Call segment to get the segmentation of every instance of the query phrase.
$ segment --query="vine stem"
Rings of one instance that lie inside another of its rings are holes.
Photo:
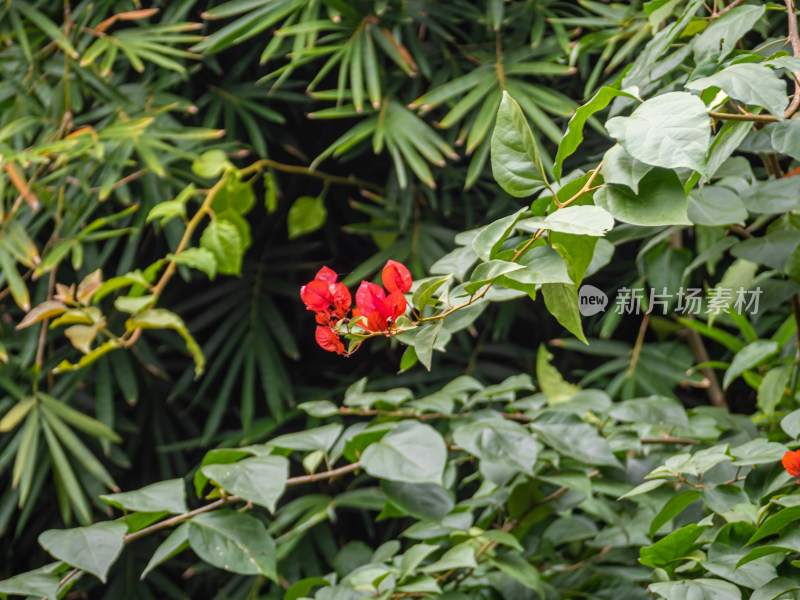
[[[211,205],[216,194],[226,182],[226,178],[224,176],[206,192],[206,196],[202,204],[187,224],[185,231],[173,255],[177,257],[180,253],[184,251],[190,242],[195,231],[202,221],[205,216],[212,214]],[[155,303],[167,284],[176,271],[177,265],[176,260],[170,260],[165,270],[152,290],[152,294],[154,298]],[[137,340],[141,334],[143,328],[136,328],[127,339],[123,339],[122,347],[131,347]]]
[[[734,0],[732,3],[718,11],[714,11],[709,20],[712,21],[720,17],[737,6],[738,6],[744,2],[744,0]]]
[[[471,305],[486,295],[495,282],[491,281],[477,294],[464,303],[453,307],[439,314],[417,320],[417,325],[443,319],[455,312]],[[575,201],[588,191],[597,188],[592,188],[592,184],[597,176],[603,164],[602,160],[596,168],[591,171],[591,175],[587,181],[580,190],[562,204],[558,201],[555,193],[553,193],[553,200],[556,205],[556,210],[566,207]],[[544,234],[545,229],[538,229],[523,247],[517,250],[509,262],[516,262],[531,246],[536,241]]]
[[[215,501],[183,514],[175,516],[149,526],[139,531],[125,535],[123,541],[124,546],[157,531],[183,523],[198,515],[215,510],[225,505],[244,500],[238,496],[225,496]],[[323,472],[289,478],[285,482],[286,486],[299,485],[312,482],[331,479],[358,470],[361,466],[360,461],[337,468]],[[83,571],[75,567],[60,581],[60,587],[64,585]],[[248,503],[247,508],[251,508],[252,504]]]
[[[714,119],[723,120],[738,121],[761,122],[781,122],[781,119],[772,115],[764,114],[760,114],[758,115],[749,113],[741,114],[723,113],[712,111],[707,111],[707,114]]]
[[[800,57],[800,34],[798,31],[798,23],[796,11],[795,0],[784,0],[787,8],[788,32],[788,40],[792,47],[794,57]],[[793,74],[795,81],[795,89],[792,100],[784,113],[785,118],[790,118],[800,105],[800,72],[794,72]]]
[[[258,173],[266,167],[274,169],[278,171],[305,175],[326,181],[330,183],[359,187],[375,191],[380,193],[384,190],[380,186],[351,176],[344,177],[330,174],[314,170],[307,167],[296,165],[289,165],[265,158],[257,161],[247,167],[240,170],[242,176]]]

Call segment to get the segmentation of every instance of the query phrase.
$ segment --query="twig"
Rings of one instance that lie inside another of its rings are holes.
[[[637,336],[633,350],[630,363],[625,377],[631,377],[636,369],[641,352],[651,313],[648,311],[643,317]]]
[[[732,3],[711,15],[709,22],[715,20],[734,8],[744,2],[744,0],[734,0]]]
[[[728,408],[724,393],[715,372],[711,367],[700,370],[709,383],[707,393],[710,403],[714,406]],[[694,356],[699,365],[710,361],[710,357],[700,334],[692,328],[687,328],[687,340]]]
[[[187,521],[198,515],[215,510],[227,504],[243,501],[239,496],[225,496],[215,501],[183,514],[172,517],[144,528],[136,532],[125,535],[123,541],[125,545],[162,529],[169,528]],[[347,473],[355,471],[361,467],[360,461],[339,468],[324,472],[290,478],[286,480],[285,485],[290,486],[334,478]],[[74,568],[60,581],[60,586],[64,585],[71,579],[81,572],[81,569]],[[251,508],[252,504],[248,503],[245,509]]]
[[[186,247],[189,243],[193,234],[205,216],[211,212],[210,208],[217,191],[223,187],[226,182],[226,178],[222,178],[207,191],[206,196],[200,207],[187,224],[186,228],[177,248],[173,254],[177,257]],[[166,285],[174,274],[177,268],[177,264],[175,260],[170,260],[164,272],[156,284],[151,292],[156,302]],[[131,347],[138,339],[142,332],[142,328],[136,328],[127,339],[123,338],[123,347]]]
[[[795,2],[794,0],[784,0],[787,8],[788,32],[788,39],[791,44],[794,57],[800,57],[800,33],[798,33],[798,25]],[[785,118],[790,118],[800,105],[800,71],[793,73],[795,81],[795,91],[792,99],[784,114]]]
[[[384,189],[375,184],[350,176],[346,177],[334,175],[314,170],[307,167],[295,165],[289,165],[269,159],[260,159],[254,163],[240,170],[240,174],[244,176],[254,173],[260,172],[265,166],[279,171],[306,175],[332,183],[358,187],[369,189],[381,193]]]
[[[738,121],[761,122],[781,122],[781,119],[772,115],[762,114],[757,115],[749,113],[742,114],[722,113],[711,111],[707,111],[707,114],[714,119],[723,120]]]
[[[658,444],[662,443],[666,444],[689,445],[695,445],[700,443],[700,440],[688,438],[675,437],[667,435],[664,435],[660,437],[645,437],[640,439],[640,443],[651,444]]]

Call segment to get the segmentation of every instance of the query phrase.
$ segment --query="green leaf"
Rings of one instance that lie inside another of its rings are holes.
[[[770,544],[755,547],[739,560],[736,566],[738,567],[765,556],[778,553],[796,553],[800,552],[800,531],[795,529],[787,532]]]
[[[301,600],[309,596],[309,593],[313,588],[322,586],[325,587],[332,585],[329,581],[320,577],[308,577],[296,582],[290,586],[283,597],[283,600]]]
[[[730,98],[746,104],[758,106],[766,109],[775,116],[781,119],[788,104],[785,81],[777,76],[770,67],[749,63],[742,63],[732,65],[713,75],[693,80],[685,84],[686,88],[694,90],[704,90],[710,87],[721,88]]]
[[[368,474],[378,478],[411,483],[433,483],[440,484],[447,457],[447,452],[443,437],[429,425],[407,420],[391,431],[378,441],[371,444],[364,450],[361,461],[363,468]]]
[[[25,328],[49,318],[62,314],[68,310],[67,306],[63,303],[58,301],[46,301],[37,305],[27,313],[16,327],[17,330]]]
[[[779,152],[787,155],[800,162],[800,121],[791,119],[772,125],[771,141],[775,150]]]
[[[301,404],[297,407],[311,416],[321,418],[329,417],[340,413],[339,407],[327,400],[321,400],[319,401],[310,401]]]
[[[9,578],[0,582],[0,594],[8,594],[24,596],[34,596],[38,598],[44,597],[48,600],[56,600],[58,590],[60,586],[60,577],[53,573],[37,571],[33,571]]]
[[[657,488],[666,483],[666,480],[662,479],[654,479],[643,482],[618,498],[620,500],[631,497],[647,493]]]
[[[644,565],[655,568],[662,568],[669,567],[672,563],[685,557],[694,549],[698,539],[706,528],[694,524],[689,524],[671,533],[652,545],[641,548],[639,561]]]
[[[538,453],[538,446],[535,440],[526,429],[517,423],[501,418],[479,420],[459,427],[454,432],[453,438],[456,444],[462,447],[468,452],[484,460],[501,463],[512,468],[531,475]]]
[[[413,331],[417,334],[413,339],[413,345],[416,356],[426,369],[430,372],[432,361],[432,354],[438,337],[442,331],[444,322],[442,319],[437,322],[425,325]],[[449,337],[450,332],[445,328],[444,333]]]
[[[288,476],[288,460],[280,456],[260,456],[242,460],[231,464],[213,464],[202,467],[202,471],[205,476],[218,484],[231,495],[235,495],[266,508],[274,513],[277,502],[283,494]]]
[[[579,309],[579,300],[576,286],[572,284],[558,283],[544,283],[541,288],[547,310],[557,319],[560,324],[584,343],[589,344],[582,329],[581,317]]]
[[[28,20],[45,33],[48,38],[52,40],[69,56],[73,59],[78,59],[80,55],[72,45],[67,37],[59,27],[44,14],[32,6],[23,2],[15,3],[13,9],[18,11],[24,15]]]
[[[40,392],[39,397],[49,409],[64,421],[76,428],[96,438],[108,440],[115,443],[120,443],[123,439],[107,425],[72,408],[49,395]]]
[[[617,139],[624,149],[633,157],[647,164],[670,169],[686,167],[704,174],[706,167],[706,156],[710,146],[710,119],[706,112],[706,107],[698,97],[684,92],[669,92],[648,100],[637,107],[630,117],[614,117],[606,123],[609,134]]]
[[[110,489],[115,489],[116,485],[112,477],[105,468],[95,456],[81,441],[71,428],[69,427],[44,404],[41,410],[52,430],[60,440],[61,442],[86,470],[98,481]]]
[[[503,243],[513,231],[522,214],[527,211],[527,207],[519,209],[516,213],[500,219],[488,225],[482,229],[472,241],[472,247],[475,252],[482,260],[487,261],[492,259],[499,251]]]
[[[0,247],[0,269],[5,276],[5,282],[17,306],[26,312],[30,310],[30,298],[28,289],[26,284],[20,275],[15,261],[12,257],[4,248]]]
[[[776,230],[762,237],[744,240],[731,248],[730,253],[734,256],[755,263],[764,265],[782,271],[788,260],[800,244],[800,236],[796,230]]]
[[[623,422],[646,423],[668,427],[678,427],[689,428],[690,424],[684,408],[680,403],[672,399],[657,396],[627,400],[616,404],[608,413],[609,417]]]
[[[635,225],[649,226],[686,225],[692,224],[687,215],[687,196],[675,172],[658,169],[651,171],[641,179],[638,195],[629,189],[617,186],[606,186],[597,191],[594,196],[596,204],[606,210],[617,220]]]
[[[240,275],[244,248],[242,238],[235,225],[231,221],[217,219],[208,224],[200,237],[200,247],[210,252],[216,260],[217,271],[222,274]]]
[[[524,219],[517,223],[517,228],[533,232],[542,229],[569,234],[592,236],[602,236],[614,227],[614,218],[605,210],[597,206],[586,205],[588,206],[568,206],[558,210],[545,217],[533,217]]]
[[[774,416],[776,408],[784,396],[792,374],[792,367],[788,365],[772,368],[767,372],[758,388],[757,401],[758,408],[766,415],[770,417]]]
[[[800,506],[792,506],[783,509],[768,517],[758,528],[751,538],[747,541],[747,545],[751,545],[757,541],[773,534],[783,532],[789,524],[794,522],[800,519]]]
[[[544,599],[546,596],[539,573],[534,566],[527,561],[524,557],[517,553],[504,553],[489,559],[490,564],[530,589],[536,591],[540,598]]]
[[[723,388],[727,389],[731,382],[738,377],[745,371],[759,364],[764,360],[779,351],[777,342],[764,340],[759,340],[746,346],[738,352],[736,354],[730,366],[726,371],[723,380]]]
[[[412,296],[412,304],[416,309],[420,311],[427,305],[435,306],[438,301],[433,296],[440,288],[444,284],[452,278],[452,274],[438,277],[432,277],[416,281],[417,285]]]
[[[741,600],[741,593],[737,586],[729,582],[717,579],[711,579],[697,578],[699,579],[653,583],[649,585],[650,590],[669,600]]]
[[[654,168],[650,165],[646,164],[634,158],[629,154],[625,150],[620,144],[617,144],[606,152],[603,158],[603,165],[601,171],[604,183],[609,184],[618,184],[627,186],[636,194],[638,194],[639,181],[649,172]]]
[[[784,417],[781,421],[780,425],[784,432],[792,439],[797,439],[800,435],[800,409],[796,409]]]
[[[161,219],[160,225],[163,227],[175,217],[186,218],[186,203],[177,199],[165,201],[155,205],[149,212],[145,222],[149,223],[157,219]]]
[[[5,433],[14,429],[34,407],[36,404],[36,398],[27,398],[15,404],[4,416],[0,422],[0,433]]]
[[[695,64],[699,64],[708,58],[715,57],[717,62],[721,62],[734,48],[739,39],[752,28],[765,12],[765,5],[747,5],[735,7],[711,23],[696,39],[694,45],[694,52]]]
[[[142,580],[156,567],[189,547],[188,535],[190,526],[189,522],[184,522],[173,531],[169,535],[158,547],[152,556],[140,577]]]
[[[439,522],[452,511],[455,505],[452,494],[437,484],[431,483],[407,483],[383,480],[380,484],[387,497],[395,506],[416,519]]]
[[[587,103],[577,109],[568,124],[567,131],[559,145],[553,168],[553,172],[557,179],[561,179],[563,162],[566,158],[573,154],[583,140],[583,131],[586,121],[594,114],[606,108],[615,97],[625,97],[638,100],[637,96],[632,93],[615,89],[610,87],[601,87]]]
[[[277,583],[275,543],[260,520],[250,515],[233,512],[229,510],[220,510],[197,515],[191,520],[188,535],[191,548],[201,559],[212,565],[230,572],[246,575],[262,574]]]
[[[562,283],[567,284],[572,283],[568,270],[567,264],[559,253],[549,246],[539,246],[527,251],[517,262],[525,268],[505,274],[497,279],[496,283],[505,287],[526,292],[534,299],[538,284]]]
[[[788,577],[777,577],[758,589],[754,590],[753,594],[750,596],[750,600],[775,600],[786,597],[792,592],[800,591],[800,583],[795,579]]]
[[[99,523],[83,527],[64,530],[49,530],[42,533],[38,539],[41,546],[54,557],[70,565],[91,573],[96,576],[104,583],[109,569],[119,556],[124,544],[124,537],[127,532],[127,526],[124,521],[114,521]]]
[[[423,567],[420,571],[427,573],[445,571],[452,569],[465,568],[476,568],[477,564],[475,560],[475,549],[467,542],[456,545],[443,554],[441,558],[433,563]]]
[[[734,458],[732,465],[740,467],[773,462],[781,459],[786,451],[786,447],[781,444],[773,442],[769,442],[764,438],[758,438],[730,449],[730,453]]]
[[[543,186],[545,177],[541,169],[541,160],[536,141],[518,103],[504,90],[491,140],[491,162],[493,175],[498,184],[509,194],[516,197],[528,197]]]
[[[131,511],[148,512],[167,512],[173,514],[182,514],[188,512],[184,483],[183,479],[173,479],[152,484],[135,491],[103,495],[101,499],[118,508]]]
[[[699,225],[714,226],[727,225],[744,222],[748,217],[747,209],[739,196],[726,188],[722,187],[706,186],[707,187],[693,189],[689,196],[687,211],[688,218],[693,223]]]
[[[696,490],[684,490],[684,491],[669,499],[653,519],[649,528],[649,536],[652,538],[661,527],[680,514],[689,505],[701,497],[701,493]]]
[[[205,359],[201,349],[189,331],[182,319],[176,314],[165,309],[151,309],[134,316],[126,321],[126,327],[128,331],[132,331],[138,328],[145,329],[170,329],[175,331],[183,338],[185,343],[195,362],[195,377],[199,377],[203,373],[205,364]]]
[[[480,264],[475,268],[470,277],[470,283],[464,286],[464,290],[470,295],[472,295],[486,284],[493,281],[499,277],[525,268],[524,266],[517,263],[513,263],[508,261],[495,259]]]
[[[764,181],[757,181],[740,191],[740,196],[748,211],[758,214],[770,214],[781,213],[800,209],[800,201],[796,193],[797,186],[792,178],[779,178],[777,179],[768,179]],[[771,233],[780,233],[776,231]]]
[[[331,448],[339,437],[343,428],[341,424],[331,423],[330,424],[294,433],[286,434],[276,437],[270,440],[270,445],[276,447],[302,451],[319,451],[327,453]]]
[[[209,178],[214,178],[220,175],[223,171],[232,166],[224,151],[216,149],[207,151],[200,155],[201,156],[192,163],[192,171],[200,177]]]
[[[168,254],[167,259],[179,264],[201,271],[207,275],[209,279],[213,281],[216,275],[217,265],[215,256],[210,250],[203,248],[187,248],[177,255]]]
[[[287,225],[290,239],[318,230],[324,225],[327,217],[327,211],[322,197],[301,196],[295,200],[288,212],[287,221]]]
[[[541,390],[547,398],[548,404],[552,405],[567,401],[573,396],[580,391],[581,388],[564,380],[561,374],[550,362],[553,358],[552,354],[548,352],[545,344],[540,344],[537,352],[536,365],[536,379]]]
[[[542,441],[555,450],[580,462],[587,464],[621,467],[620,463],[614,455],[607,441],[597,433],[596,428],[584,423],[577,416],[567,413],[550,411],[546,411],[529,426],[540,436]]]

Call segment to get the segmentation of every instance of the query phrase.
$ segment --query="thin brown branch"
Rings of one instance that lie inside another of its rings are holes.
[[[760,114],[758,115],[749,113],[741,114],[723,113],[712,111],[707,111],[707,114],[714,119],[723,120],[738,121],[761,122],[781,122],[781,119],[772,115],[764,114]]]
[[[150,534],[185,522],[198,515],[215,510],[227,504],[243,501],[239,496],[225,496],[215,501],[183,514],[177,515],[144,528],[136,532],[125,535],[123,541],[125,545]],[[332,479],[344,474],[352,472],[361,467],[360,461],[328,471],[286,479],[286,486],[298,485],[316,481]],[[82,571],[76,568],[68,573],[60,582],[60,586],[64,585]],[[249,503],[243,508],[247,509],[252,508],[253,504]]]
[[[708,367],[701,370],[701,372],[708,381],[707,393],[710,403],[714,406],[725,408],[728,407],[724,394],[714,369]],[[701,364],[709,362],[710,358],[702,338],[698,332],[690,328],[686,328],[687,341],[697,362]]]
[[[641,352],[651,313],[649,311],[643,316],[632,353],[630,362],[626,377],[632,376],[636,368]]]
[[[640,439],[641,443],[648,444],[659,444],[663,443],[665,444],[688,445],[695,445],[700,443],[700,440],[688,438],[675,437],[667,435],[664,435],[659,437],[644,437]]]
[[[714,12],[710,17],[709,22],[715,20],[734,8],[738,6],[744,2],[744,0],[734,0],[732,3],[718,11]]]
[[[381,193],[383,190],[380,186],[351,176],[346,177],[333,175],[298,165],[289,165],[269,159],[261,159],[239,171],[242,176],[258,173],[266,167],[279,171],[304,175],[323,180],[330,183],[358,187],[368,189]]]
[[[785,0],[787,11],[788,33],[788,40],[792,47],[794,57],[800,57],[800,33],[798,33],[798,24],[795,1],[793,0]],[[785,118],[790,118],[800,105],[800,72],[794,72],[795,86],[795,90],[791,101],[784,114]]]

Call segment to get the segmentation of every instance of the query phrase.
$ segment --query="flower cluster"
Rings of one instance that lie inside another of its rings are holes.
[[[383,332],[389,335],[396,329],[395,322],[406,311],[407,303],[404,294],[411,289],[412,280],[409,270],[401,263],[389,259],[382,272],[382,281],[385,289],[378,285],[363,280],[356,293],[356,308],[351,312],[358,326],[370,332]],[[323,349],[340,354],[346,354],[344,345],[340,338],[339,326],[341,322],[350,323],[349,313],[352,302],[351,293],[343,283],[337,283],[338,275],[331,268],[323,267],[316,275],[314,280],[301,288],[300,295],[307,309],[313,311],[318,325],[315,335],[316,341]]]
[[[345,352],[344,344],[340,340],[335,328],[338,321],[345,318],[353,301],[350,292],[345,285],[336,281],[338,277],[337,273],[327,267],[323,267],[316,275],[314,280],[301,288],[300,295],[307,309],[313,311],[318,325],[315,335],[316,341],[323,349],[341,354]]]

